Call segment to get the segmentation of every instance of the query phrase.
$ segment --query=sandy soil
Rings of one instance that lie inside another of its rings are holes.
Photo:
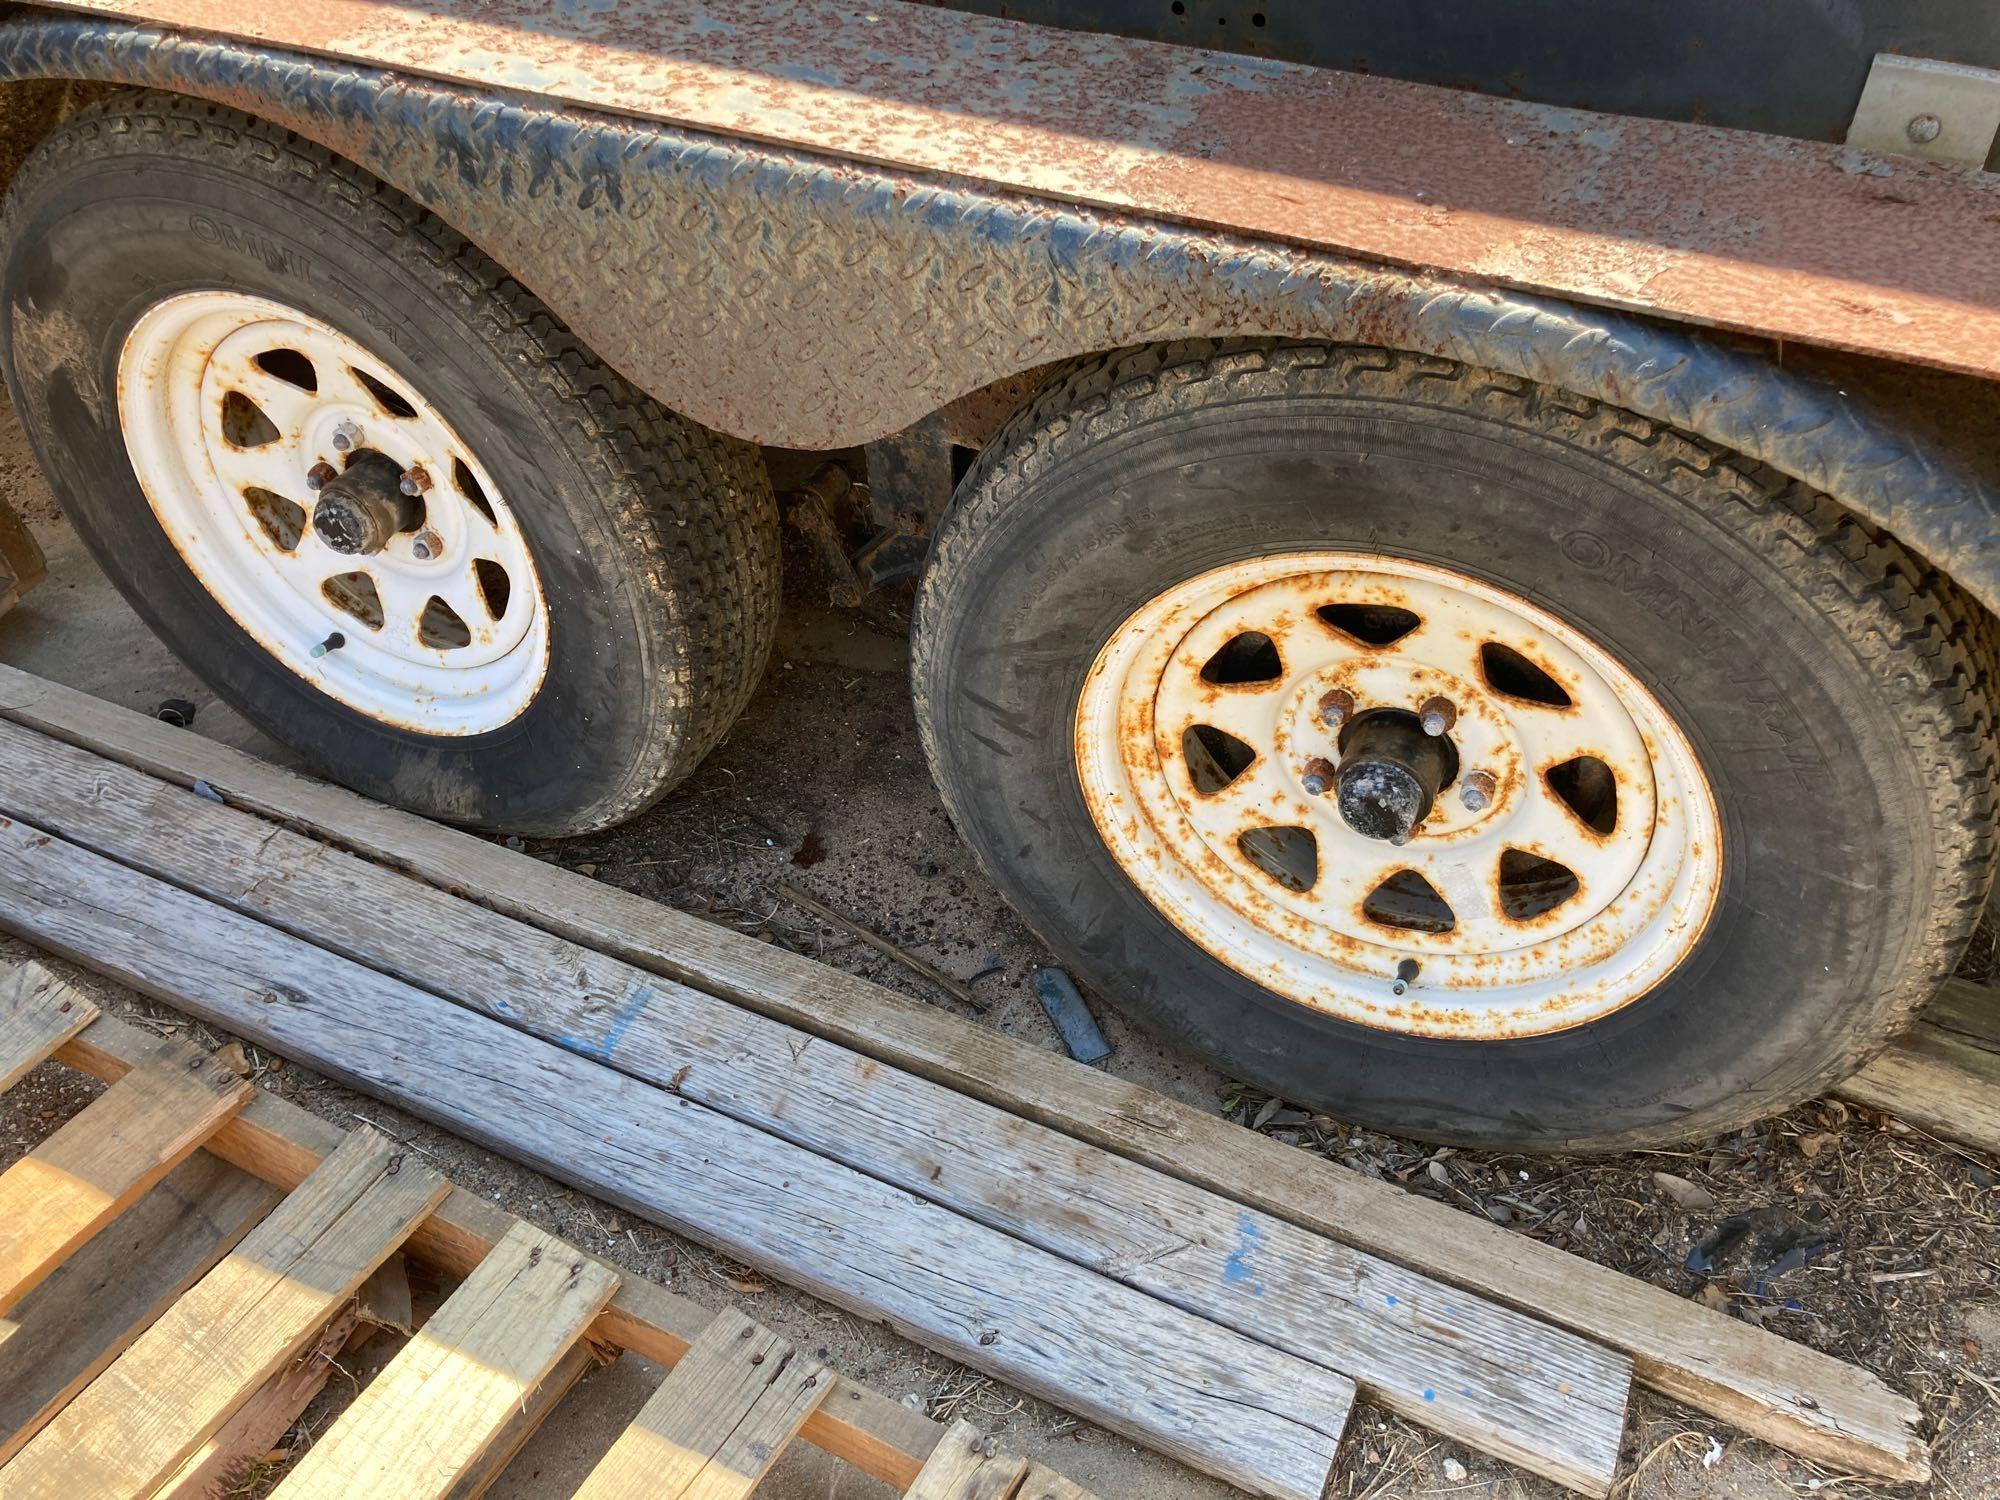
[[[1289,1109],[1151,1041],[1093,996],[1119,1074],[1335,1159],[1872,1368],[1922,1404],[1937,1453],[1936,1497],[2000,1497],[2000,1164],[1836,1103],[1811,1104],[1748,1132],[1677,1151],[1604,1159],[1539,1159],[1434,1150]],[[876,600],[862,616],[829,611],[806,558],[790,557],[788,621],[767,682],[739,728],[688,783],[645,817],[606,836],[526,846],[528,853],[793,948],[950,1009],[957,1005],[899,966],[786,901],[778,887],[787,881],[970,985],[990,1009],[980,1020],[1052,1048],[1058,1045],[1029,988],[1028,971],[1049,956],[983,880],[937,802],[921,757],[905,677],[906,598]],[[854,1377],[939,1415],[962,1415],[1113,1500],[1226,1495],[1222,1487],[789,1289],[768,1284],[696,1245],[254,1050],[257,1082],[345,1125],[367,1120],[412,1144],[466,1186],[710,1307],[733,1303]],[[143,710],[172,695],[199,703],[196,731],[282,757],[162,651],[105,583],[51,507],[11,419],[0,420],[0,485],[50,549],[55,576],[0,625],[0,658]],[[1625,1500],[1828,1495],[1885,1490],[1780,1453],[1655,1396],[1635,1395],[1619,1494]],[[1357,1409],[1331,1494],[1349,1499],[1444,1495],[1540,1500],[1555,1488],[1364,1405]],[[565,1494],[649,1391],[659,1372],[631,1359],[591,1375],[493,1493],[511,1498]],[[1791,1216],[1831,1238],[1804,1266],[1770,1280],[1742,1263],[1706,1280],[1682,1269],[1689,1252],[1723,1217],[1756,1209]],[[51,1066],[0,1101],[0,1163],[11,1159],[90,1098],[90,1086]],[[784,1500],[870,1496],[887,1491],[801,1447],[768,1489]],[[225,1038],[95,980],[84,981],[112,1010],[219,1043]],[[337,1379],[288,1443],[300,1449],[336,1414],[353,1384]],[[361,1357],[370,1369],[394,1351],[379,1339]],[[1990,938],[1972,961],[1991,966]],[[27,951],[0,941],[0,960]]]

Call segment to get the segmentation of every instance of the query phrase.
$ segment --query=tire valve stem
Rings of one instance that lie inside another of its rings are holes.
[[[1400,996],[1407,992],[1408,987],[1417,977],[1420,967],[1418,960],[1406,957],[1399,962],[1396,973],[1396,978],[1392,986],[1392,992],[1396,995]]]
[[[312,647],[309,654],[314,659],[322,658],[331,652],[341,649],[346,643],[344,635],[337,631],[330,634],[323,640]]]
[[[1301,783],[1304,790],[1311,796],[1322,796],[1331,790],[1335,781],[1336,769],[1332,762],[1323,757],[1313,757],[1305,763]]]

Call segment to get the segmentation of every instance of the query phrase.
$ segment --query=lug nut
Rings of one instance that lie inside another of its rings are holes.
[[[323,461],[314,464],[307,472],[306,483],[308,488],[316,493],[338,477],[338,471],[330,464]]]
[[[421,464],[413,466],[402,474],[399,483],[400,492],[406,496],[417,497],[428,491],[432,486],[433,481],[426,468]]]
[[[1334,787],[1337,769],[1330,760],[1322,757],[1314,757],[1305,763],[1302,779],[1303,788],[1309,795],[1318,796],[1324,795]]]
[[[322,641],[311,648],[310,656],[315,659],[323,657],[329,653],[341,649],[346,644],[344,635],[339,632],[333,632]]]
[[[1333,689],[1324,694],[1319,700],[1318,711],[1322,724],[1329,729],[1339,729],[1354,710],[1355,700],[1352,693],[1343,689]]]
[[[413,557],[419,561],[430,561],[441,555],[444,547],[442,537],[433,529],[425,528],[412,539],[411,549]]]
[[[1477,812],[1486,810],[1492,803],[1497,787],[1495,779],[1491,773],[1477,770],[1469,773],[1461,781],[1460,802],[1468,811]]]
[[[362,431],[357,424],[350,420],[342,420],[334,428],[331,440],[336,452],[349,453],[359,448],[363,439]]]
[[[1456,722],[1457,712],[1455,705],[1448,699],[1441,696],[1431,696],[1420,705],[1419,714],[1424,733],[1432,738],[1440,737],[1448,732]]]

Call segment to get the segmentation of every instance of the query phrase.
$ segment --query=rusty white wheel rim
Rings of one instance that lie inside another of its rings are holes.
[[[1205,573],[1150,600],[1113,634],[1085,679],[1074,728],[1079,781],[1094,822],[1120,866],[1181,932],[1230,967],[1290,999],[1348,1021],[1421,1036],[1492,1040],[1553,1032],[1601,1018],[1647,992],[1687,956],[1699,938],[1720,887],[1721,855],[1714,799],[1686,737],[1633,674],[1569,625],[1517,596],[1448,570],[1384,557],[1319,551],[1249,560]],[[1453,703],[1458,772],[1404,846],[1364,837],[1345,822],[1333,797],[1307,793],[1306,761],[1339,754],[1320,707],[1332,692],[1352,694],[1356,713],[1416,710],[1434,695]],[[1259,634],[1275,649],[1247,682],[1204,679]],[[1475,811],[1460,794],[1475,769],[1493,776],[1491,805]],[[1510,651],[1543,672],[1539,680],[1511,664]],[[1424,877],[1432,894],[1416,892],[1406,870]],[[1247,750],[1255,757],[1231,780],[1227,774]]]
[[[530,551],[505,495],[428,399],[362,345],[312,316],[266,299],[216,290],[178,295],[153,306],[136,323],[121,351],[118,381],[121,425],[134,471],[160,524],[198,579],[241,627],[288,669],[345,705],[386,724],[439,736],[467,736],[502,728],[532,702],[549,664],[549,613]],[[327,546],[310,522],[317,499],[307,480],[316,463],[342,470],[354,457],[334,443],[342,428],[360,435],[358,448],[429,476],[420,522],[368,556],[345,555]]]

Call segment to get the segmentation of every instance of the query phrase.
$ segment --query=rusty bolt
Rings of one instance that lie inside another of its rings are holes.
[[[428,471],[422,464],[412,466],[403,473],[399,481],[399,488],[402,494],[413,498],[422,495],[432,487],[433,481]]]
[[[353,452],[361,446],[363,439],[362,429],[353,421],[344,419],[337,424],[333,430],[331,441],[336,451],[343,453]]]
[[[316,493],[338,476],[338,472],[332,465],[322,461],[314,464],[308,471],[306,478],[307,488]]]
[[[1460,801],[1467,810],[1480,813],[1491,805],[1498,786],[1492,773],[1476,770],[1467,774],[1461,782]]]
[[[1336,768],[1331,761],[1323,757],[1313,757],[1306,762],[1303,771],[1302,786],[1309,795],[1317,796],[1326,794],[1335,784]]]
[[[1329,729],[1339,729],[1354,710],[1355,700],[1352,693],[1343,689],[1333,689],[1322,695],[1317,706],[1322,724]]]
[[[1942,123],[1937,116],[1927,113],[1920,113],[1910,119],[1906,126],[1906,135],[1912,143],[1921,145],[1934,142],[1942,132]]]
[[[434,529],[426,528],[413,537],[411,547],[413,557],[418,561],[430,561],[441,555],[444,549],[443,539]]]
[[[1455,705],[1448,699],[1440,695],[1435,695],[1424,700],[1419,710],[1422,727],[1426,735],[1435,738],[1446,734],[1456,722],[1457,712]]]

